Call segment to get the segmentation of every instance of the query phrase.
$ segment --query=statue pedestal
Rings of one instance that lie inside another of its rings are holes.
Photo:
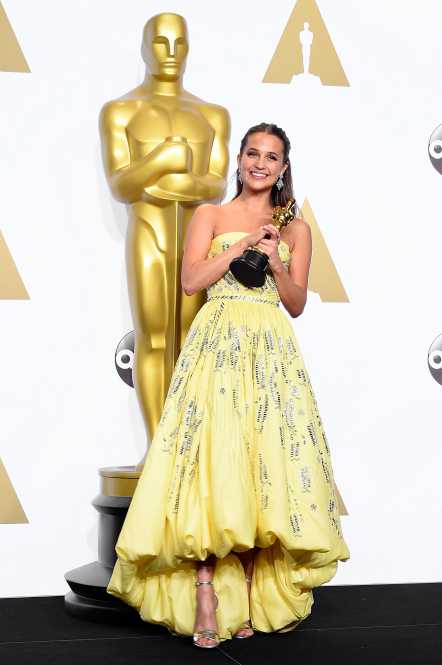
[[[111,576],[116,559],[115,546],[140,475],[141,470],[133,466],[99,468],[100,482],[100,492],[92,503],[99,514],[98,543],[98,560],[67,572],[64,577],[72,590],[65,595],[65,609],[69,614],[93,620],[120,621],[123,616],[138,618],[138,614],[129,606],[106,592],[106,588]]]

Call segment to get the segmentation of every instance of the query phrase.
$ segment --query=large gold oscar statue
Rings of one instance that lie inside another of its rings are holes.
[[[105,169],[112,193],[119,201],[128,204],[129,212],[126,252],[129,293],[136,336],[134,382],[146,427],[152,440],[159,422],[173,369],[192,320],[205,300],[205,292],[186,297],[180,283],[183,246],[187,226],[197,204],[221,199],[225,190],[228,161],[227,141],[231,130],[227,109],[206,102],[184,90],[182,82],[188,48],[186,21],[180,15],[165,13],[149,19],[143,31],[142,55],[148,69],[143,84],[116,100],[106,103],[100,114],[100,129]],[[64,576],[72,590],[65,596],[65,608],[72,614],[88,617],[133,612],[131,608],[107,594],[106,589],[115,561],[115,545],[142,468],[142,461],[138,466],[100,468],[100,493],[92,503],[99,513],[98,560],[70,571]]]
[[[202,202],[221,199],[225,190],[228,161],[227,143],[230,131],[229,115],[226,109],[206,102],[184,90],[182,82],[188,48],[187,28],[183,17],[173,13],[163,13],[150,19],[144,28],[142,54],[147,67],[147,74],[142,84],[122,97],[105,105],[100,114],[100,128],[105,169],[113,195],[120,201],[129,204],[129,224],[127,236],[127,270],[130,300],[136,336],[134,367],[134,383],[146,426],[152,439],[158,425],[174,366],[192,320],[206,299],[204,291],[188,297],[183,293],[180,282],[183,243],[187,225],[197,205]]]

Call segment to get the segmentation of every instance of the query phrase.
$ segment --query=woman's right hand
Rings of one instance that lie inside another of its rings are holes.
[[[260,240],[264,238],[266,234],[270,234],[270,239],[275,239],[279,241],[279,232],[277,228],[272,224],[268,224],[260,227],[255,231],[245,237],[245,241],[248,247],[254,246],[258,244]]]

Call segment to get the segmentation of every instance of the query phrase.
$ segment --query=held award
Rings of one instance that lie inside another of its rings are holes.
[[[268,262],[268,255],[255,247],[246,250],[241,257],[233,259],[229,266],[230,270],[237,280],[247,287],[262,287],[265,281],[265,273]],[[273,209],[272,218],[272,222],[279,231],[285,226],[295,217],[296,211],[296,201],[291,197],[285,207],[277,206]],[[268,239],[272,236],[268,233],[263,237]]]

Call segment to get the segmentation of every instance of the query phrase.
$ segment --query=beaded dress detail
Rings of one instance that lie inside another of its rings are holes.
[[[309,377],[291,324],[282,309],[273,274],[268,271],[263,287],[245,288],[229,271],[207,289],[207,300],[192,322],[172,376],[162,415],[116,546],[117,559],[107,591],[137,609],[144,620],[165,625],[172,633],[192,636],[196,606],[196,560],[203,560],[213,553],[217,558],[213,583],[219,602],[216,615],[220,640],[230,639],[249,615],[249,605],[243,567],[235,553],[262,547],[256,554],[251,591],[250,613],[253,628],[265,632],[290,630],[309,615],[313,601],[312,589],[330,580],[336,572],[338,560],[348,560],[349,552],[341,530],[338,496],[334,481],[329,447]],[[209,257],[217,256],[246,232],[221,233],[212,240]],[[277,249],[286,268],[290,261],[289,246],[282,240]]]

